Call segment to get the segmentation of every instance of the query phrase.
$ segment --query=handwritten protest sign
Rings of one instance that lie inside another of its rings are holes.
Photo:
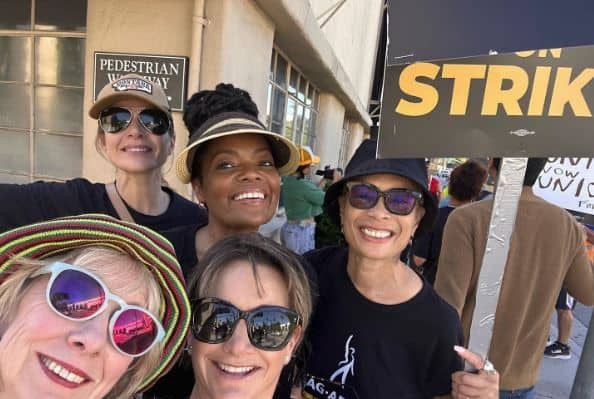
[[[533,187],[535,194],[552,203],[569,210],[587,214],[594,215],[594,158],[549,158],[549,160]]]

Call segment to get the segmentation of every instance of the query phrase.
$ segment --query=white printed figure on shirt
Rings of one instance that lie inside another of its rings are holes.
[[[340,382],[343,386],[345,384],[349,373],[354,376],[355,348],[350,347],[350,344],[353,337],[352,333],[348,338],[345,344],[345,348],[344,359],[338,363],[339,368],[330,376],[330,381]],[[339,378],[340,376],[340,380],[336,380]]]

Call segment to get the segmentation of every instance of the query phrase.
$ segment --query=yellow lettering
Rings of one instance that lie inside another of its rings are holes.
[[[544,104],[548,86],[551,71],[551,67],[536,67],[533,84],[527,115],[530,116],[542,116],[543,112]]]
[[[415,63],[409,65],[403,69],[400,75],[398,84],[403,93],[421,99],[417,102],[412,102],[401,98],[395,108],[395,112],[407,116],[420,116],[425,115],[433,111],[437,104],[439,99],[439,93],[433,86],[417,81],[417,77],[426,77],[434,81],[439,71],[440,67],[434,64],[428,63]]]
[[[555,49],[542,49],[537,51],[535,50],[523,51],[515,52],[516,55],[520,57],[525,58],[529,57],[535,54],[536,53],[539,58],[546,58],[547,56],[547,52],[551,52],[550,53],[553,58],[560,58],[561,56],[562,49],[561,48],[557,48]]]
[[[564,112],[565,106],[568,102],[575,116],[588,117],[592,116],[587,103],[583,95],[582,90],[594,77],[594,68],[585,68],[572,82],[571,79],[572,68],[568,67],[558,67],[552,94],[548,116],[562,116]]]
[[[528,51],[524,51],[516,52],[515,54],[520,57],[525,58],[532,56],[536,51],[534,50],[530,50]]]
[[[484,79],[486,72],[486,65],[458,64],[443,64],[442,77],[445,78],[450,78],[454,79],[452,94],[452,99],[450,109],[450,115],[465,115],[466,113],[472,79]]]
[[[493,116],[497,114],[499,103],[503,106],[504,112],[509,116],[522,116],[522,111],[518,102],[526,92],[529,80],[526,72],[521,68],[517,66],[507,65],[490,65],[488,71],[481,114]],[[511,81],[511,87],[504,90],[502,86],[505,79]]]

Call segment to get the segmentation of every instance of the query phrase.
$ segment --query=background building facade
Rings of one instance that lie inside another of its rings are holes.
[[[371,121],[368,111],[384,0],[86,0],[29,0],[16,2],[0,0],[0,97],[0,182],[27,182],[39,179],[58,180],[82,176],[94,181],[111,181],[115,172],[95,149],[96,122],[85,114],[93,102],[96,52],[187,57],[187,96],[201,89],[210,89],[220,82],[229,82],[250,92],[260,111],[260,119],[272,129],[291,138],[296,143],[310,145],[322,160],[322,165],[343,166],[370,128]],[[173,112],[177,135],[176,153],[186,145],[188,133],[184,128],[180,112]],[[169,183],[185,195],[190,188],[179,185],[171,170],[165,174]]]

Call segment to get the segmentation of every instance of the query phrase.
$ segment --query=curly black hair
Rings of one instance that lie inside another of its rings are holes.
[[[449,182],[449,195],[460,201],[468,201],[475,200],[479,194],[484,183],[487,177],[487,172],[486,168],[476,161],[472,160],[468,160],[457,167],[452,171]]]
[[[186,103],[184,109],[183,118],[185,125],[188,130],[190,135],[198,129],[205,121],[214,116],[226,112],[243,112],[257,118],[259,113],[257,106],[247,91],[240,89],[229,83],[219,83],[214,90],[204,90],[194,93]]]
[[[202,90],[194,93],[186,103],[184,108],[183,119],[190,136],[195,132],[210,118],[225,112],[242,112],[257,118],[259,114],[258,108],[248,92],[229,83],[219,83],[214,90]],[[198,147],[194,156],[191,171],[191,175],[192,179],[197,178],[201,180],[201,167],[200,162],[202,156],[209,146],[207,142]]]

